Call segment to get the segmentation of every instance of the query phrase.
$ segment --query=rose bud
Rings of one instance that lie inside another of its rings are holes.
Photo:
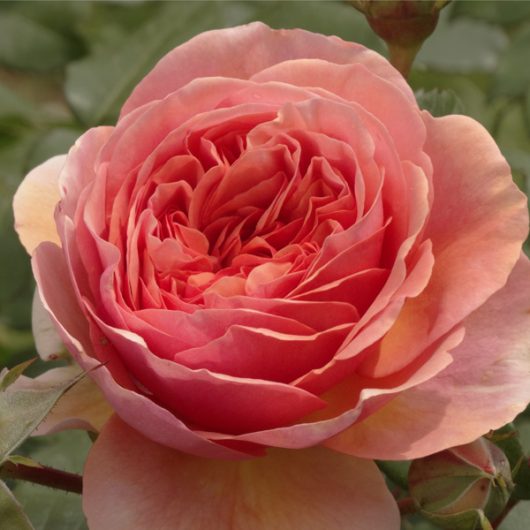
[[[509,463],[505,454],[496,446],[483,437],[474,442],[450,449],[413,461],[409,473],[409,485],[411,494],[423,514],[441,527],[453,530],[456,528],[473,529],[483,515],[491,520],[498,517],[506,505],[514,486]]]
[[[391,63],[406,76],[409,71],[413,60],[424,40],[431,35],[437,24],[440,10],[448,4],[450,0],[354,0],[350,0],[354,7],[363,13],[374,32],[382,38],[388,45]]]

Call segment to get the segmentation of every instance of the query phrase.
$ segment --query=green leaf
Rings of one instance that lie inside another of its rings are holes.
[[[527,91],[530,84],[530,68],[528,68],[528,51],[530,47],[530,24],[527,24],[518,31],[513,38],[509,47],[501,56],[496,72],[492,91],[495,96],[504,96],[513,97],[524,96]]]
[[[452,3],[451,18],[466,17],[486,21],[493,24],[510,25],[520,23],[530,17],[530,2],[518,0],[505,0],[495,1],[459,0]]]
[[[498,530],[524,530],[528,528],[530,517],[530,501],[521,501],[514,506],[502,522],[498,528]]]
[[[67,39],[52,30],[16,13],[5,13],[0,18],[0,63],[8,67],[39,72],[44,72],[57,69],[63,66],[75,56],[75,52]]]
[[[29,154],[28,163],[28,167],[35,167],[53,156],[61,154],[66,154],[76,141],[85,131],[72,127],[56,127],[45,132],[35,143]]]
[[[453,21],[449,21],[449,12],[443,10],[439,23],[435,31],[425,42],[417,56],[416,65],[422,65],[448,72],[494,71],[497,65],[500,53],[505,49],[508,43],[508,39],[501,29],[479,21],[460,19]]]
[[[161,5],[157,14],[139,29],[121,42],[121,46],[116,46],[68,65],[65,89],[67,99],[81,120],[88,125],[115,121],[120,107],[135,86],[164,54],[180,43],[190,38],[197,33],[218,25],[221,7],[218,3],[190,2],[168,2]]]
[[[9,117],[20,117],[28,121],[32,121],[37,111],[33,106],[33,105],[2,84],[0,84],[0,120],[4,120]]]
[[[28,518],[23,511],[20,505],[4,482],[0,482],[0,520],[2,523],[2,530],[35,530]]]
[[[16,481],[13,489],[14,493],[37,530],[83,530],[87,529],[82,509],[80,496],[22,481]],[[42,438],[28,440],[21,448],[28,450],[32,458],[45,465],[58,469],[62,469],[75,473],[81,473],[91,444],[86,432],[80,431],[67,431]]]
[[[366,17],[345,2],[316,1],[308,2],[290,2],[280,1],[278,2],[257,2],[260,8],[258,19],[271,26],[278,28],[301,28],[320,33],[338,36],[346,40],[360,43],[383,54],[386,49],[384,43],[369,27]]]
[[[451,114],[464,114],[464,105],[460,99],[453,90],[443,90],[435,89],[428,91],[421,89],[415,93],[419,107],[428,111],[435,117],[443,116]]]
[[[52,0],[26,0],[22,2],[18,1],[13,3],[10,11],[30,20],[53,31],[70,38],[75,38],[79,25],[83,25],[86,21],[93,9],[93,2],[68,2]]]
[[[28,437],[43,420],[61,396],[79,380],[85,375],[81,374],[67,383],[46,386],[41,384],[36,388],[26,388],[18,389],[11,387],[0,393],[0,463],[4,461],[14,449]]]
[[[0,379],[0,392],[4,391],[18,379],[26,369],[28,367],[35,361],[35,359],[31,359],[15,366],[10,370],[2,377]]]

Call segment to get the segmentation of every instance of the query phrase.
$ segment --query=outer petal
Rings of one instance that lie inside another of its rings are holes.
[[[366,65],[369,70],[393,83],[415,104],[415,100],[412,92],[400,74],[384,59],[378,54],[359,45],[343,41],[337,37],[328,37],[302,30],[273,30],[259,21],[244,26],[204,32],[167,54],[139,84],[126,102],[122,110],[122,117],[136,108],[156,99],[161,99],[197,78],[218,76],[248,79],[254,74],[275,64],[288,60],[306,58],[321,59],[339,64],[360,63]]]
[[[54,209],[60,198],[58,181],[60,172],[65,163],[66,155],[59,155],[48,160],[31,171],[25,178],[14,195],[13,206],[15,218],[15,228],[25,249],[30,255],[38,244],[44,241],[59,243],[59,239],[54,219]]]
[[[135,427],[142,429],[158,442],[171,446],[176,446],[183,450],[213,457],[228,458],[242,458],[248,456],[244,453],[227,448],[210,441],[193,432],[181,421],[168,411],[147,397],[132,389],[134,386],[125,372],[120,373],[121,385],[117,383],[106,365],[95,359],[88,328],[87,318],[81,311],[72,286],[69,281],[69,275],[62,251],[55,244],[45,243],[38,247],[32,260],[33,268],[43,303],[55,324],[67,348],[86,371],[93,369],[91,375],[108,400],[112,402],[114,410]],[[111,359],[107,365],[114,364],[115,372],[120,370],[119,360]],[[96,343],[104,337],[94,337]]]
[[[66,352],[65,347],[48,313],[45,309],[39,295],[38,290],[35,290],[33,298],[32,309],[32,331],[34,336],[35,346],[40,357],[44,360],[54,360],[61,356],[61,354]]]
[[[429,381],[404,392],[375,414],[332,439],[326,444],[334,449],[358,456],[382,459],[407,459],[416,458],[454,446],[466,444],[492,429],[498,428],[511,420],[524,409],[530,397],[530,261],[522,255],[505,287],[491,298],[465,321],[466,338],[453,352],[454,362],[444,371]]]
[[[528,214],[525,197],[513,182],[510,169],[491,136],[478,122],[463,116],[449,116],[436,119],[424,112],[424,118],[427,128],[427,142],[425,148],[433,163],[434,202],[424,238],[431,238],[435,260],[432,276],[426,289],[416,298],[408,300],[396,323],[385,338],[378,357],[367,358],[364,374],[378,377],[385,376],[406,365],[431,343],[458,324],[503,286],[519,257],[521,246],[528,232]]]
[[[373,463],[338,454],[322,448],[299,451],[271,450],[267,457],[241,462],[204,459],[187,455],[153,443],[115,417],[104,427],[90,454],[85,468],[83,505],[91,530],[178,530],[182,529],[207,530],[300,530],[352,530],[398,530],[400,513]]]

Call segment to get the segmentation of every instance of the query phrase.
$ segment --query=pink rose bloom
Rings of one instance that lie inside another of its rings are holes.
[[[398,530],[399,513],[371,459],[410,459],[465,443],[509,421],[530,401],[530,265],[521,252],[528,224],[525,198],[512,181],[509,167],[483,126],[465,116],[434,117],[419,109],[409,85],[383,57],[359,45],[300,30],[274,31],[260,23],[201,34],[166,55],[130,95],[115,126],[91,128],[66,155],[49,160],[28,174],[15,197],[16,227],[31,257],[41,300],[73,358],[91,375],[115,414],[104,425],[87,461],[83,504],[91,530],[258,529]],[[83,393],[84,404],[103,399],[94,385]]]

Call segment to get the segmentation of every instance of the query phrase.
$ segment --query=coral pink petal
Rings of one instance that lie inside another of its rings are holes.
[[[109,126],[103,126],[90,129],[79,138],[69,152],[59,183],[61,191],[62,205],[62,212],[67,215],[72,216],[78,205],[77,201],[83,189],[93,181],[95,175],[96,167],[95,163],[99,152],[102,147],[111,136],[114,128]]]
[[[266,457],[237,462],[198,458],[163,447],[145,438],[115,417],[104,428],[88,457],[84,477],[83,507],[91,530],[183,530],[192,528],[198,530],[300,530],[373,530],[398,530],[400,525],[397,507],[375,465],[371,462],[345,456],[323,448],[316,448],[299,451],[271,450]]]
[[[434,199],[431,215],[423,236],[432,240],[435,261],[432,276],[425,290],[418,296],[407,301],[396,323],[385,338],[379,356],[370,358],[363,370],[366,375],[385,376],[400,368],[438,338],[483,304],[491,295],[504,285],[517,259],[528,229],[528,215],[525,197],[513,182],[509,167],[492,138],[480,124],[464,116],[451,116],[435,119],[424,113],[428,134],[426,152],[430,155],[434,169]],[[406,356],[396,354],[406,350]]]
[[[426,299],[431,300],[430,311],[435,311],[437,315],[436,331],[444,332],[483,303],[492,294],[503,286],[519,257],[521,245],[528,233],[527,199],[513,182],[510,169],[491,136],[478,122],[463,116],[452,116],[436,119],[424,114],[429,136],[425,148],[432,160],[434,169],[434,201],[425,237],[431,238],[436,259],[432,278],[426,290],[417,300],[419,315]]]
[[[19,187],[13,199],[13,205],[15,220],[15,228],[23,245],[29,254],[43,241],[50,241],[59,244],[59,239],[54,218],[54,210],[60,198],[59,187],[59,175],[65,163],[66,155],[62,155],[51,158],[31,171],[25,178]]]
[[[375,414],[332,439],[328,444],[332,448],[357,456],[382,459],[407,459],[416,458],[454,446],[468,443],[492,429],[498,428],[510,421],[523,410],[530,399],[530,357],[528,353],[530,346],[530,264],[527,257],[521,256],[506,286],[464,321],[466,335],[463,342],[452,351],[454,362],[445,370],[429,381],[404,392]]]
[[[75,294],[69,283],[67,270],[62,251],[55,244],[43,243],[37,248],[32,261],[34,273],[38,283],[40,295],[45,308],[50,314],[64,342],[84,370],[91,370],[91,375],[115,411],[132,426],[140,429],[155,441],[183,451],[208,457],[235,459],[245,457],[243,453],[216,444],[191,431],[185,424],[168,411],[134,389],[132,382],[125,380],[124,384],[132,388],[127,388],[117,383],[111,374],[107,365],[103,365],[96,359],[89,356],[93,354],[88,327],[88,323],[77,302]],[[94,341],[102,341],[104,337],[94,337]],[[121,371],[122,378],[129,377]]]
[[[317,59],[302,59],[282,62],[255,74],[251,79],[257,82],[278,81],[297,86],[322,89],[329,91],[347,100],[357,102],[366,110],[378,118],[390,132],[402,159],[417,162],[425,161],[422,151],[425,140],[425,127],[418,112],[417,107],[401,89],[401,85],[396,85],[368,70],[364,64],[337,64]]]
[[[307,414],[323,407],[325,402],[310,393],[289,385],[265,380],[233,377],[214,373],[206,369],[194,370],[170,361],[156,357],[149,350],[142,339],[133,333],[110,327],[93,315],[108,340],[120,353],[121,358],[126,362],[130,374],[150,391],[156,392],[157,400],[178,416],[207,429],[224,432],[244,432],[266,429],[292,423]]]
[[[339,64],[361,63],[374,73],[386,79],[399,88],[414,105],[414,95],[400,74],[380,55],[357,44],[346,42],[336,37],[329,37],[301,30],[273,30],[258,21],[244,26],[204,32],[167,54],[139,84],[126,102],[122,110],[121,118],[138,107],[157,99],[161,99],[197,78],[218,76],[248,79],[254,74],[275,64],[294,59],[315,58]]]

